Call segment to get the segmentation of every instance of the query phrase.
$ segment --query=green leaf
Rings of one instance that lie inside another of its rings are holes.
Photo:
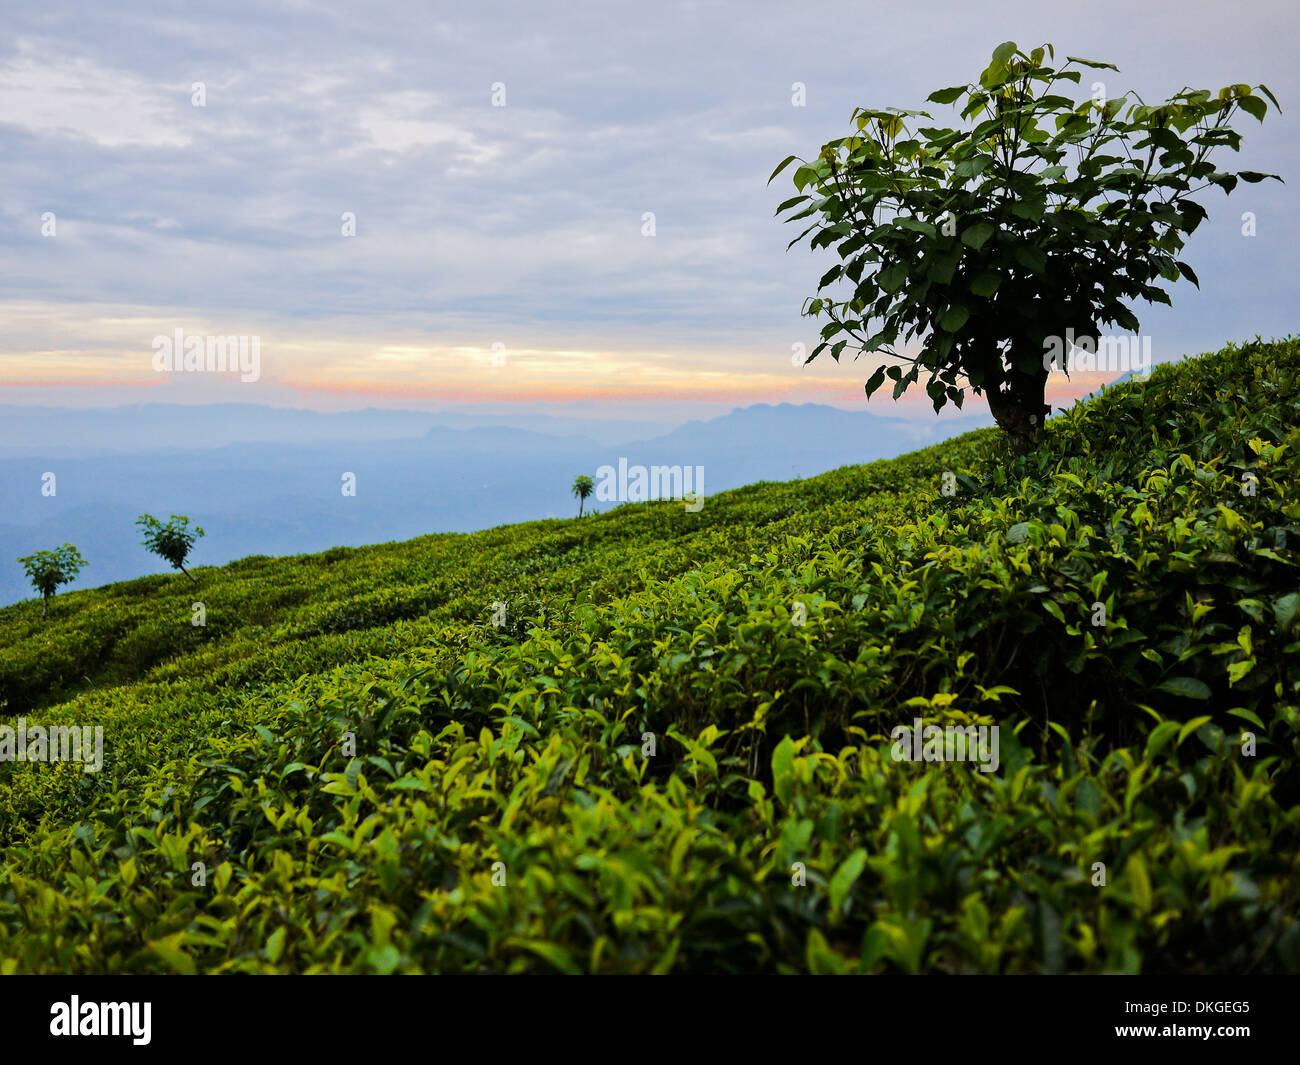
[[[875,371],[864,385],[865,394],[869,397],[879,388],[885,379],[886,371],[886,367],[881,364]]]
[[[793,796],[794,782],[794,742],[788,734],[777,746],[772,755],[773,783],[774,792],[783,805],[789,805]]]
[[[179,932],[162,939],[151,942],[149,946],[172,970],[188,975],[193,975],[197,969],[193,960],[183,949],[181,945],[185,940],[186,933]]]
[[[1088,60],[1073,56],[1067,56],[1067,61],[1078,63],[1093,69],[1108,69],[1117,71],[1120,69],[1115,65],[1110,63]]]
[[[829,887],[830,905],[830,912],[833,918],[841,914],[846,900],[853,886],[866,866],[867,854],[864,849],[858,848],[851,853],[839,867],[831,879]]]
[[[1300,592],[1293,592],[1279,598],[1272,603],[1274,615],[1278,628],[1283,631],[1290,629],[1295,623],[1300,610]]]
[[[287,929],[282,924],[267,940],[264,950],[264,954],[267,961],[273,964],[278,962],[283,953],[287,935]]]
[[[995,226],[988,222],[979,222],[966,229],[961,236],[961,242],[979,251],[995,231]]]
[[[796,187],[801,191],[810,184],[816,182],[818,177],[817,171],[813,168],[805,165],[798,168],[795,172],[793,181]]]
[[[1037,199],[1032,200],[1017,200],[1011,204],[1010,211],[1016,217],[1036,223],[1042,220],[1045,210],[1045,201]]]
[[[954,333],[961,329],[970,317],[970,312],[965,306],[958,304],[949,307],[944,313],[939,321],[940,328],[949,333]]]
[[[1257,714],[1247,709],[1241,708],[1229,709],[1228,714],[1239,717],[1249,722],[1254,725],[1263,732],[1267,732],[1267,728],[1264,723]]]
[[[809,932],[805,952],[805,961],[809,972],[813,975],[840,975],[846,971],[848,962],[830,947],[821,931],[814,927]]]
[[[1137,910],[1141,913],[1147,913],[1152,907],[1152,889],[1150,880],[1144,860],[1140,854],[1134,853],[1128,859],[1125,869],[1125,879]]]
[[[1266,113],[1267,106],[1262,99],[1252,96],[1247,96],[1239,99],[1237,102],[1242,109],[1262,123]]]
[[[1165,721],[1152,730],[1148,736],[1144,754],[1145,760],[1150,761],[1171,741],[1178,732],[1180,727],[1178,721]]]
[[[1085,777],[1074,794],[1076,807],[1081,811],[1097,817],[1101,812],[1103,804],[1101,792],[1094,781],[1089,777]]]
[[[1014,56],[1018,49],[1016,43],[1012,41],[1006,41],[997,46],[992,54],[992,62],[995,64],[1006,64],[1008,60]]]
[[[963,93],[967,91],[967,86],[963,85],[959,85],[939,90],[929,95],[926,100],[941,104],[950,104],[960,97]]]
[[[795,155],[790,155],[781,162],[772,173],[768,180],[767,184],[769,184],[792,162],[797,158]]]
[[[1203,682],[1196,678],[1180,676],[1171,678],[1158,685],[1158,690],[1180,697],[1201,700],[1207,700],[1211,694],[1210,688]]]
[[[577,974],[580,970],[570,955],[560,946],[542,940],[530,939],[513,939],[512,943],[541,957],[562,973],[571,975]]]
[[[1034,245],[1020,244],[1015,247],[1014,255],[1018,263],[1035,274],[1042,274],[1046,267],[1046,257],[1042,249]]]
[[[1183,724],[1179,730],[1177,744],[1180,747],[1187,737],[1211,721],[1211,717],[1207,715],[1197,717]]]
[[[953,252],[934,257],[927,269],[926,279],[942,286],[950,284],[955,274],[960,258],[960,249],[958,246]]]
[[[385,975],[393,973],[401,962],[401,955],[399,950],[390,943],[382,947],[372,948],[367,952],[367,960],[377,973]]]
[[[981,154],[962,161],[955,167],[953,172],[956,177],[976,177],[995,161],[992,156]]]
[[[906,281],[908,270],[905,263],[894,263],[880,272],[878,276],[880,287],[887,293],[892,294],[898,291]]]
[[[973,278],[970,285],[970,290],[974,295],[982,297],[990,297],[995,293],[1001,282],[1001,276],[991,271],[982,271]]]
[[[930,222],[909,217],[903,217],[896,220],[896,225],[906,230],[923,234],[929,236],[934,236],[937,232],[936,227]]]

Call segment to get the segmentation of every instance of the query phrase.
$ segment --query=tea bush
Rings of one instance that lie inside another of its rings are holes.
[[[0,610],[0,714],[105,726],[104,768],[0,762],[0,972],[1300,972],[1300,588],[1296,567],[1300,345],[1290,340],[1234,346],[1113,388],[1048,423],[1041,448],[1008,470],[993,461],[993,433],[979,432],[899,459],[712,496],[697,514],[669,502],[626,506],[588,517],[197,570],[197,591],[181,575],[64,594],[45,626],[33,601]],[[914,720],[1000,726],[1000,766],[895,761],[889,732]],[[194,599],[206,600],[207,627],[190,625]]]

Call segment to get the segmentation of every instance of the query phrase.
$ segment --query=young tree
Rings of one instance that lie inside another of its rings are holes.
[[[42,595],[42,618],[48,617],[48,604],[58,586],[73,581],[87,564],[75,546],[67,543],[52,551],[43,550],[17,559],[36,590]]]
[[[961,103],[961,128],[939,128],[925,111],[857,109],[854,134],[828,143],[792,175],[799,194],[779,205],[789,221],[813,219],[790,247],[812,233],[809,248],[835,247],[841,260],[823,275],[803,314],[827,319],[808,361],[827,349],[836,360],[850,343],[858,353],[880,353],[899,361],[878,367],[864,386],[869,398],[889,377],[895,400],[924,373],[936,412],[950,401],[961,407],[965,384],[986,397],[1013,457],[1029,451],[1048,411],[1044,398],[1051,352],[1076,335],[1095,341],[1103,323],[1136,333],[1140,326],[1129,301],[1171,302],[1159,281],[1198,280],[1189,265],[1177,258],[1187,237],[1208,214],[1192,197],[1212,185],[1230,194],[1239,179],[1255,183],[1275,174],[1219,172],[1208,156],[1224,145],[1236,152],[1241,136],[1229,124],[1240,110],[1262,121],[1273,95],[1266,87],[1235,84],[1217,92],[1187,89],[1153,107],[1131,93],[1109,98],[1100,80],[1081,103],[1062,93],[1061,84],[1080,82],[1079,66],[1101,71],[1116,66],[1070,57],[1057,69],[1051,44],[1026,54],[1009,41],[999,46],[976,84],[940,89],[927,98],[938,105]],[[790,156],[775,169],[769,183],[798,157]],[[915,340],[915,355],[896,348]]]
[[[582,516],[585,500],[591,495],[594,490],[594,480],[590,476],[580,475],[575,480],[572,487],[572,494],[580,501],[579,518]]]
[[[198,526],[190,527],[188,517],[171,515],[169,522],[163,523],[148,513],[136,519],[136,524],[143,528],[145,535],[142,545],[182,572],[194,583],[199,583],[185,568],[184,564],[196,540],[204,535],[204,530]]]

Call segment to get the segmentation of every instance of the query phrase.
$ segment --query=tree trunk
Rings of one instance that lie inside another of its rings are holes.
[[[51,595],[47,592],[43,593],[42,608],[42,618],[45,619],[48,615],[48,603]]]
[[[193,583],[197,585],[197,580],[187,571],[183,565],[179,566],[182,573],[184,573],[191,581]]]
[[[1045,402],[1046,371],[1031,376],[1012,370],[1005,381],[987,390],[988,404],[997,424],[1006,433],[1008,461],[1013,460],[1032,451],[1050,408]]]
[[[578,517],[581,518],[583,514],[583,508],[585,501],[584,497],[580,497],[580,508]]]

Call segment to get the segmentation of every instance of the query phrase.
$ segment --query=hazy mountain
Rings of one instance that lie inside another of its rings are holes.
[[[717,490],[763,479],[788,479],[816,474],[843,465],[891,457],[993,422],[987,417],[975,416],[923,421],[839,409],[822,404],[757,404],[708,421],[690,421],[667,434],[628,446],[630,461],[713,465],[717,470]]]
[[[61,455],[72,456],[98,451],[118,453],[154,450],[199,451],[236,443],[308,444],[417,438],[437,429],[458,430],[497,427],[557,436],[584,435],[612,443],[643,438],[664,431],[672,422],[587,419],[528,413],[497,414],[369,409],[332,413],[249,404],[157,404],[85,409],[0,405],[0,457]]]
[[[592,424],[575,419],[550,418],[547,433],[502,424],[465,428],[429,424],[435,416],[393,411],[362,411],[341,415],[233,406],[189,407],[150,405],[94,413],[57,411],[54,425],[70,413],[85,419],[72,444],[47,428],[36,442],[0,460],[0,603],[32,595],[15,557],[71,541],[91,563],[75,587],[95,585],[167,569],[142,548],[134,520],[140,513],[188,515],[207,531],[193,553],[195,565],[217,564],[252,554],[288,554],[403,539],[431,532],[470,530],[538,518],[568,518],[577,511],[569,490],[575,476],[618,464],[704,466],[704,495],[763,480],[786,480],[902,453],[990,422],[978,416],[917,421],[815,405],[761,404],[628,443],[578,433]],[[40,424],[28,407],[0,409],[0,442],[20,439]],[[248,440],[200,446],[194,438],[210,432],[215,440],[246,432]],[[342,494],[344,474],[355,475],[356,495]],[[45,474],[54,473],[54,495],[42,494]],[[7,419],[15,408],[29,420],[17,424]],[[161,440],[167,445],[143,451],[141,442]]]

